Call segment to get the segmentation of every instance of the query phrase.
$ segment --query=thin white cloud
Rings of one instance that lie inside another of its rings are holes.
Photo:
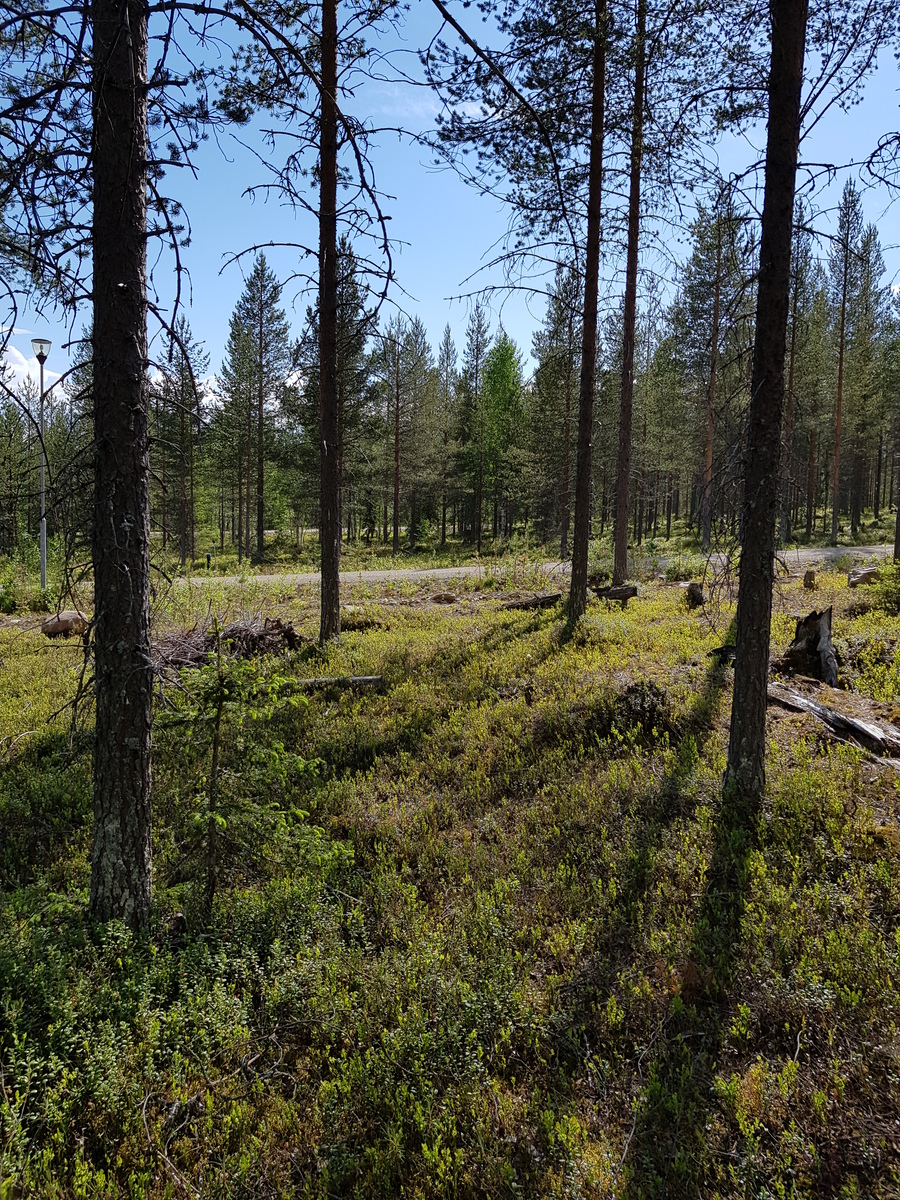
[[[40,365],[34,356],[27,358],[14,346],[8,346],[1,361],[9,368],[12,378],[7,384],[15,389],[29,378],[38,386],[40,382]],[[46,391],[60,377],[60,373],[45,368],[44,375],[44,386]]]

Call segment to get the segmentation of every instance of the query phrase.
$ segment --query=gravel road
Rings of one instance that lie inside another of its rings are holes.
[[[491,569],[483,564],[469,564],[455,567],[347,571],[341,573],[341,582],[346,584],[408,581],[414,583],[433,581],[437,582],[469,577],[480,577]],[[873,546],[802,548],[783,552],[779,556],[790,569],[805,569],[810,566],[829,566],[843,557],[861,561],[875,557],[887,557],[892,554],[893,545],[886,544]],[[237,583],[242,580],[271,579],[287,584],[300,585],[317,584],[320,578],[318,572],[304,573],[288,573],[259,576],[212,576],[200,575],[191,577],[191,583],[201,583],[211,578],[223,583]],[[571,563],[559,561],[549,561],[539,565],[546,575],[564,578],[570,574]],[[670,559],[663,555],[659,557],[660,567],[664,569]]]

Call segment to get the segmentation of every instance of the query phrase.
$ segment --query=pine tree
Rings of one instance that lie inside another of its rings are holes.
[[[165,538],[169,530],[168,512],[172,513],[181,566],[195,557],[196,493],[196,466],[203,420],[204,378],[209,366],[209,356],[194,338],[186,317],[182,314],[169,338],[169,351],[161,374],[152,387],[151,403],[155,418],[151,451],[151,461],[161,493],[162,524]],[[170,505],[168,488],[173,498]]]
[[[509,506],[510,467],[515,460],[522,415],[523,372],[521,358],[513,341],[501,327],[485,359],[483,378],[484,438],[484,478],[492,497],[492,533],[494,537],[508,538],[511,524]]]
[[[447,517],[448,501],[453,497],[454,507],[456,502],[456,480],[453,466],[457,453],[457,404],[458,394],[457,353],[448,323],[445,327],[438,353],[436,402],[438,413],[438,433],[440,476],[441,547],[447,543]]]
[[[489,323],[486,309],[480,301],[474,305],[467,327],[466,342],[460,388],[458,439],[461,471],[466,481],[469,536],[480,554],[482,540],[485,467],[485,438],[486,428],[484,382],[485,363],[489,348]]]
[[[834,417],[834,439],[832,464],[831,501],[832,505],[831,544],[837,545],[840,502],[841,461],[842,453],[845,361],[848,339],[852,331],[848,321],[853,315],[853,300],[859,285],[860,270],[859,247],[862,234],[862,212],[859,194],[852,180],[848,179],[844,188],[838,214],[838,231],[829,256],[829,280],[832,302],[836,309],[836,325],[835,329],[837,368]]]
[[[251,542],[252,514],[255,514],[255,560],[261,560],[264,554],[266,459],[272,444],[274,415],[282,400],[285,383],[291,364],[289,328],[284,312],[279,306],[281,287],[263,255],[259,253],[234,311],[222,379],[233,378],[239,370],[246,393],[246,507],[245,511],[246,531],[245,549],[249,553]],[[241,363],[232,359],[232,345]]]
[[[561,559],[569,556],[574,466],[573,435],[576,420],[580,353],[579,285],[576,272],[568,265],[559,264],[549,295],[543,326],[534,335],[532,352],[538,363],[528,407],[529,460],[532,483],[531,494],[538,526],[546,538],[552,533],[559,538]]]
[[[250,553],[250,474],[252,459],[252,419],[256,362],[255,349],[251,333],[236,310],[230,318],[225,357],[220,373],[220,393],[222,404],[215,422],[215,439],[222,478],[227,481],[231,512],[231,537],[237,544],[239,565]]]

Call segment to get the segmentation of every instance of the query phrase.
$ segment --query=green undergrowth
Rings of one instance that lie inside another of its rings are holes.
[[[596,603],[570,637],[561,610],[505,611],[488,598],[448,608],[360,593],[340,644],[254,664],[217,661],[161,688],[154,735],[155,915],[150,939],[138,943],[116,924],[95,929],[85,919],[90,849],[90,711],[44,723],[75,689],[81,647],[43,644],[35,632],[0,633],[0,890],[0,1196],[7,1197],[696,1197],[893,1197],[900,1186],[898,776],[849,747],[827,743],[805,717],[772,715],[768,799],[757,818],[721,801],[732,673],[708,653],[730,635],[685,607],[679,587],[650,589],[625,610]],[[895,636],[887,618],[840,613],[835,626],[860,697],[891,689],[874,647]],[[382,673],[382,692],[304,691],[298,679]],[[783,648],[808,597],[798,588],[783,597],[772,631]],[[316,629],[313,603],[290,593],[270,602],[308,634]],[[242,606],[232,592],[205,616],[227,623]],[[205,619],[185,601],[166,621]]]

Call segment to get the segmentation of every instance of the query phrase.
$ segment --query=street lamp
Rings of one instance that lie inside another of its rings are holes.
[[[45,465],[44,416],[44,365],[51,347],[51,340],[42,338],[33,338],[32,343],[33,350],[40,366],[40,439],[41,443],[40,476],[40,557],[41,589],[45,591],[47,586],[46,561],[46,522],[45,499]]]

